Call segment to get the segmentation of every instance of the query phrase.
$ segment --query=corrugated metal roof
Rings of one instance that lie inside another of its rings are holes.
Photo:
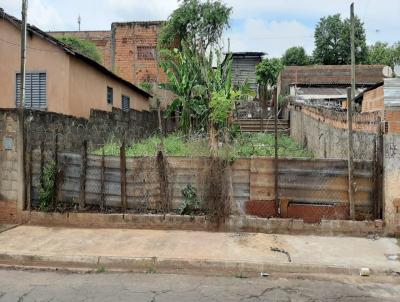
[[[391,78],[389,79],[385,79],[384,82],[384,101],[385,107],[400,107],[400,78]]]
[[[288,66],[281,72],[279,81],[282,93],[286,93],[289,86],[294,84],[301,85],[351,85],[351,65],[311,65],[309,66]],[[382,71],[385,65],[356,65],[356,81],[357,85],[372,85],[378,82],[382,82],[384,78]]]

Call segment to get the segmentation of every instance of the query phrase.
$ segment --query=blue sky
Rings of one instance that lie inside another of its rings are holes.
[[[313,49],[313,33],[316,24],[321,17],[332,14],[339,13],[346,18],[349,14],[349,6],[352,0],[225,0],[224,2],[233,8],[231,27],[224,35],[224,46],[229,36],[232,51],[264,51],[270,56],[280,56],[289,46],[303,46],[310,54]],[[78,14],[82,19],[82,30],[110,29],[111,22],[122,21],[149,20],[165,20],[168,16],[178,5],[177,0],[53,0],[29,0],[29,22],[45,30],[76,30]],[[400,0],[355,0],[356,14],[364,21],[366,30],[368,43],[373,43],[377,41],[392,43],[400,40]],[[4,8],[7,13],[20,17],[21,0],[0,0],[0,7]]]

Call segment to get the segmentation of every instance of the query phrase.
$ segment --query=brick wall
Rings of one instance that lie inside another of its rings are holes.
[[[151,82],[157,82],[157,64],[155,56],[156,55],[157,39],[158,33],[163,23],[161,22],[128,22],[126,23],[112,23],[112,41],[114,56],[115,71],[126,79],[136,84],[146,81]],[[166,76],[161,70],[160,75],[160,82],[166,82]]]
[[[369,112],[380,111],[384,109],[384,90],[383,86],[377,88],[370,91],[365,92],[363,96],[362,108],[362,112]]]
[[[338,112],[322,108],[318,108],[296,103],[290,104],[290,121],[291,127],[290,134],[298,143],[314,152],[315,156],[319,158],[339,158],[343,159],[347,158],[347,143],[348,139],[347,112]],[[372,160],[374,156],[375,143],[380,131],[382,123],[381,120],[382,116],[382,112],[369,112],[367,113],[355,114],[353,117],[354,158],[362,160]]]

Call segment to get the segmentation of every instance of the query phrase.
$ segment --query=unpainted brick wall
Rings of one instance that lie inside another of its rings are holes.
[[[363,96],[362,108],[362,112],[369,112],[380,111],[384,109],[384,91],[383,86],[377,88],[370,91],[365,92]]]

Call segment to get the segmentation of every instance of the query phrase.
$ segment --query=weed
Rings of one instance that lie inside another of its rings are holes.
[[[49,211],[52,205],[54,196],[55,184],[56,179],[57,169],[56,165],[54,161],[50,161],[44,168],[42,178],[42,183],[39,194],[39,206],[41,211]]]
[[[152,266],[148,268],[146,272],[146,273],[151,274],[156,274],[157,272],[156,268],[153,266]]]
[[[246,133],[240,133],[235,129],[231,135],[233,140],[231,145],[225,144],[219,149],[218,153],[219,157],[223,157],[227,160],[230,161],[240,157],[265,156],[274,156],[274,135],[266,133],[256,133],[252,134]],[[207,139],[199,137],[192,137],[188,139],[179,133],[171,134],[164,139],[164,148],[166,156],[210,156]],[[126,148],[126,157],[156,156],[161,142],[159,136],[154,136],[132,144]],[[281,157],[313,157],[313,153],[304,149],[296,143],[293,139],[286,135],[280,134],[278,140],[278,155]],[[119,156],[119,144],[115,142],[110,142],[103,147],[105,155]],[[95,150],[91,150],[91,154],[102,155],[102,148]]]
[[[96,269],[96,273],[105,273],[106,272],[106,268],[103,266],[101,266]]]
[[[249,277],[245,275],[244,276],[243,272],[239,272],[241,273],[236,273],[235,276],[235,278],[243,279],[247,279]]]
[[[182,203],[179,207],[178,210],[181,215],[193,215],[198,211],[200,210],[200,201],[197,195],[197,190],[193,186],[189,184],[181,191],[182,195],[184,199]]]

